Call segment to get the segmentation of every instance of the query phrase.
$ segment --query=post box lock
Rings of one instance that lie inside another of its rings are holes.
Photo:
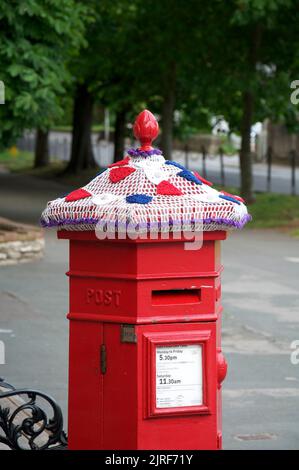
[[[137,341],[137,337],[135,331],[135,326],[133,325],[123,324],[125,325],[121,325],[121,342],[124,343],[136,343]]]

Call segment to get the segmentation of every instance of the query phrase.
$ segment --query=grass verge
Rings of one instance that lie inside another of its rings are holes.
[[[32,168],[33,164],[33,152],[21,151],[18,150],[14,147],[10,149],[2,152],[0,152],[0,166],[4,167],[10,171],[24,171],[30,168]]]
[[[261,193],[257,195],[256,202],[248,207],[249,211],[253,218],[252,222],[249,224],[254,228],[267,228],[284,227],[288,226],[297,230],[299,236],[299,196],[284,195],[271,193]]]
[[[70,125],[58,125],[51,128],[51,131],[64,132],[72,132],[72,126]],[[104,131],[104,126],[101,124],[97,124],[99,125],[93,125],[92,128],[92,132],[99,132]],[[113,131],[113,128],[110,127],[110,131]]]
[[[60,160],[54,161],[46,167],[38,168],[33,168],[34,157],[32,152],[18,151],[15,154],[15,151],[8,150],[0,153],[0,168],[1,166],[14,173],[20,173],[25,175],[54,180],[60,183],[74,188],[82,186],[88,183],[100,170],[99,168],[85,170],[76,175],[63,174],[63,170],[65,169],[66,163],[59,161]]]
[[[266,193],[256,193],[256,202],[248,206],[248,211],[252,217],[252,221],[246,226],[249,228],[279,228],[284,227],[292,230],[291,234],[299,237],[299,196],[294,196],[282,194],[270,193],[264,192]],[[225,188],[226,191],[232,194],[239,194],[239,190],[235,188]],[[219,190],[224,188],[217,187]]]

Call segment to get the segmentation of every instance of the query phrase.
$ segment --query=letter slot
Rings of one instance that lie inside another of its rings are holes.
[[[152,305],[174,305],[195,304],[201,302],[201,289],[195,288],[190,289],[178,289],[160,290],[156,290],[152,291]]]

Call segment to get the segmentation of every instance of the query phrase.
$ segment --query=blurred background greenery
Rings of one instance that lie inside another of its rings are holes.
[[[0,106],[0,167],[10,171],[46,178],[60,178],[62,182],[75,185],[84,184],[95,172],[96,167],[105,165],[94,154],[93,137],[111,142],[114,161],[122,158],[135,115],[147,106],[159,119],[161,132],[158,142],[166,158],[172,159],[175,148],[185,153],[199,137],[197,150],[201,153],[203,140],[215,137],[224,155],[239,155],[240,189],[255,216],[253,226],[291,226],[295,231],[299,220],[298,196],[255,192],[253,182],[253,164],[255,157],[252,145],[252,130],[255,123],[269,122],[283,126],[293,143],[291,149],[298,152],[298,108],[290,99],[291,85],[299,76],[298,0],[234,0],[229,2],[192,0],[185,2],[177,0],[85,0],[36,0],[16,1],[2,0],[0,7],[0,59],[2,64],[0,78],[5,87],[5,104]],[[50,136],[57,132],[70,136],[64,159],[49,155]],[[20,138],[31,131],[35,142],[31,149],[18,149]],[[225,123],[226,129],[221,130],[221,123]]]

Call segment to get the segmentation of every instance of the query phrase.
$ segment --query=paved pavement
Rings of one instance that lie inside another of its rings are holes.
[[[229,364],[229,372],[223,388],[223,418],[224,448],[229,449],[299,449],[299,365],[291,365],[291,341],[299,340],[299,241],[285,234],[273,231],[255,231],[246,229],[241,232],[233,233],[223,244],[223,260],[225,268],[223,276],[223,348]],[[67,241],[56,241],[55,232],[46,232],[46,255],[42,261],[0,269],[0,340],[4,341],[6,349],[6,365],[0,365],[0,375],[17,386],[36,387],[53,395],[62,406],[66,417],[67,388],[68,324],[65,315],[68,310],[68,288],[66,275],[68,251]],[[7,217],[14,205],[13,214],[17,220],[35,222],[47,198],[61,194],[62,187],[42,182],[44,189],[38,187],[41,182],[32,181],[18,191],[6,191],[16,183],[10,179],[11,185],[4,186],[0,175],[0,214]]]
[[[0,212],[1,216],[20,222],[29,222],[34,224],[38,224],[40,215],[46,204],[50,200],[68,193],[72,188],[61,184],[55,181],[38,179],[17,174],[8,174],[0,172]]]
[[[299,242],[283,234],[272,231],[245,231],[233,235],[223,245],[223,258],[225,269],[223,277],[223,300],[224,310],[223,333],[223,346],[229,362],[229,374],[224,386],[224,444],[226,448],[239,449],[299,449],[299,365],[292,365],[290,358],[292,341],[299,339]]]

